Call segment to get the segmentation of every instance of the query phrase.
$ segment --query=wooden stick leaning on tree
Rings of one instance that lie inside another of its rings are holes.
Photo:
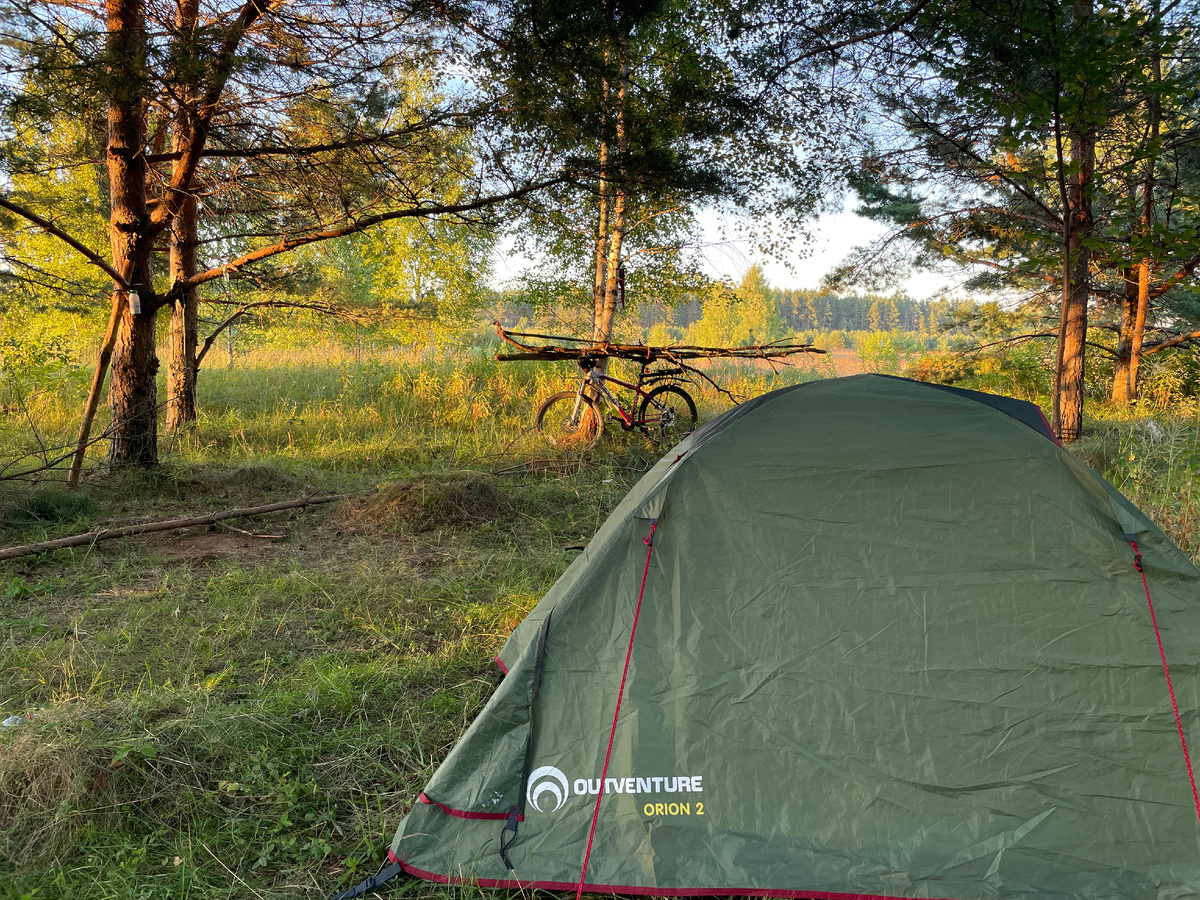
[[[111,315],[102,344],[81,423],[74,453],[67,480],[67,487],[72,488],[77,487],[89,441],[92,426],[99,404],[105,380],[117,338],[123,307],[127,301],[128,294],[121,290],[114,290]]]

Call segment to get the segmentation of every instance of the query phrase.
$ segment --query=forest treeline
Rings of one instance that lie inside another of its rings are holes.
[[[657,297],[627,296],[625,320],[617,326],[620,339],[662,345],[685,343],[713,346],[744,345],[796,339],[817,340],[840,347],[853,345],[852,333],[903,332],[944,342],[955,321],[967,317],[979,304],[967,299],[914,300],[902,294],[841,293],[827,289],[781,288],[770,284],[761,265],[752,265],[737,285],[714,282],[697,291],[685,293],[668,303]],[[512,328],[532,324],[577,338],[584,336],[589,323],[568,303],[547,305],[528,292],[513,288],[490,297],[486,319],[493,318]]]
[[[786,327],[794,331],[900,331],[931,335],[938,331],[939,323],[950,311],[952,304],[947,300],[917,301],[904,296],[846,295],[815,289],[790,289],[770,288],[769,295],[778,306],[780,318]],[[688,310],[699,315],[699,303]]]

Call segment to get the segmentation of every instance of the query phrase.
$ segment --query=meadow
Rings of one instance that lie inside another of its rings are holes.
[[[497,364],[487,348],[373,350],[337,345],[319,350],[258,350],[206,370],[200,381],[201,421],[162,440],[164,465],[153,471],[105,472],[97,445],[83,489],[70,493],[54,483],[0,482],[1,546],[26,543],[113,523],[155,520],[324,492],[354,495],[339,503],[203,529],[125,539],[0,563],[0,717],[21,717],[18,725],[0,728],[0,898],[323,898],[373,872],[418,791],[490,694],[498,646],[661,451],[634,434],[612,433],[589,455],[552,454],[528,432],[536,400],[568,384],[570,367],[552,364]],[[1071,448],[1145,508],[1194,559],[1200,559],[1200,419],[1166,407],[1121,413],[1095,405],[1087,439]],[[55,390],[31,390],[6,408],[0,431],[0,463],[70,441],[82,401],[79,379],[66,379]],[[730,363],[710,373],[738,398],[854,366],[844,358],[780,372]],[[468,891],[401,881],[394,896],[441,897]],[[730,407],[727,396],[697,387],[702,420]]]

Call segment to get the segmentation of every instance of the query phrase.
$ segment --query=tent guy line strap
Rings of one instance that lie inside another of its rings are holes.
[[[1180,739],[1184,759],[1187,770],[1198,819],[1200,821],[1200,795],[1198,791],[1179,709],[1156,616],[1143,565],[1142,557],[1135,539],[1128,537],[1127,538],[1134,551],[1134,566],[1140,575],[1144,588],[1160,656]]]
[[[399,859],[389,850],[387,858],[376,874],[331,898],[331,900],[352,900],[364,894],[378,889],[402,871],[402,866]]]
[[[647,548],[643,574],[632,621],[630,637],[619,689],[600,782],[602,789],[597,795],[576,895],[576,900],[580,900],[583,892],[603,793],[603,786],[608,770],[630,661],[632,654],[642,602],[647,581],[653,547],[653,540],[657,525],[657,519],[653,519],[651,524],[649,533],[643,540]]]

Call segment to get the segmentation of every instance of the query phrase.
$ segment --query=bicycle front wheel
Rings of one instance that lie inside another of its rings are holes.
[[[555,448],[583,450],[591,447],[599,441],[604,426],[600,410],[596,402],[573,391],[554,394],[545,400],[537,410],[534,428]]]
[[[685,391],[675,385],[663,385],[649,392],[639,408],[639,420],[647,436],[656,443],[673,445],[695,429],[698,417],[694,401]]]

